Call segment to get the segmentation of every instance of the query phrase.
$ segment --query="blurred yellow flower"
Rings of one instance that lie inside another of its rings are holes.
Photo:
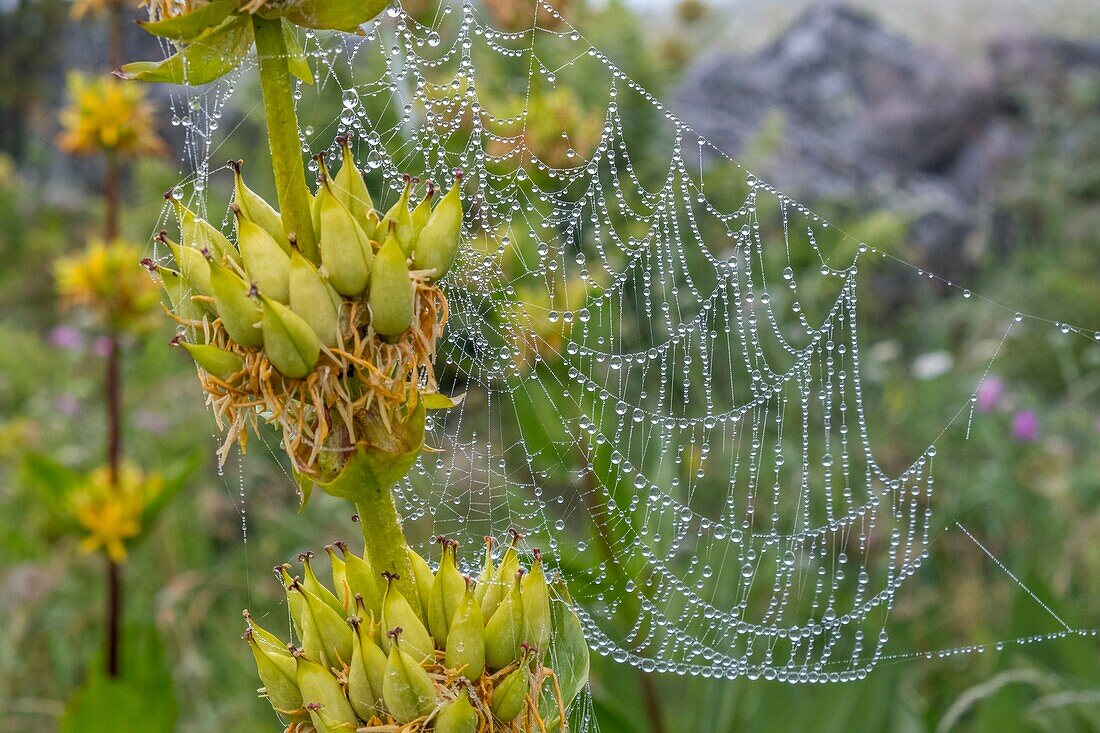
[[[65,131],[57,138],[60,148],[69,153],[87,155],[103,152],[111,152],[123,157],[130,157],[141,154],[163,154],[166,146],[156,132],[153,106],[147,101],[142,87],[127,84],[116,78],[108,76],[90,76],[73,71],[68,78],[70,104],[59,115]]]
[[[79,19],[91,14],[98,14],[110,9],[120,7],[125,4],[124,0],[73,0],[71,14],[73,18]]]
[[[69,309],[89,311],[106,325],[113,328],[139,329],[146,325],[147,317],[155,311],[159,297],[156,285],[138,265],[143,252],[139,246],[119,240],[108,243],[93,240],[82,253],[59,259],[55,264],[55,278],[62,306]]]
[[[70,499],[74,518],[88,534],[80,542],[81,549],[88,553],[103,551],[113,562],[120,563],[127,559],[126,542],[140,536],[142,515],[163,489],[163,479],[157,474],[145,474],[139,469],[126,463],[120,469],[117,484],[112,483],[107,466],[100,468],[89,475],[87,481],[74,492]]]

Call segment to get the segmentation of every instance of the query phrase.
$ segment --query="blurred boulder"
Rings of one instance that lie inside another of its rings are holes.
[[[725,54],[708,57],[686,73],[679,92],[679,108],[685,111],[685,121],[726,152],[787,193],[805,202],[838,201],[868,208],[886,207],[910,217],[910,238],[920,251],[920,263],[948,277],[961,277],[967,268],[964,245],[981,220],[981,203],[991,194],[1006,163],[1020,159],[1030,147],[1029,128],[1021,122],[1018,100],[1021,86],[1047,87],[1070,74],[1100,70],[1100,43],[1031,38],[999,41],[990,45],[988,72],[976,71],[887,29],[866,13],[839,4],[812,7],[772,42],[750,55]]]

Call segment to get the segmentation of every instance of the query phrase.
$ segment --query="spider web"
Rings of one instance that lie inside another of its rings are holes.
[[[301,119],[303,152],[323,148],[337,162],[336,135],[352,135],[360,165],[395,198],[407,173],[448,186],[457,167],[467,172],[465,245],[444,286],[453,312],[437,361],[442,391],[467,394],[459,408],[430,418],[428,442],[440,451],[424,455],[396,493],[413,538],[444,534],[463,540],[468,568],[475,574],[482,537],[518,528],[568,579],[593,650],[647,671],[812,682],[859,680],[878,664],[919,654],[887,652],[888,620],[900,590],[928,558],[942,526],[933,524],[936,444],[970,426],[972,400],[963,405],[936,439],[892,471],[877,460],[862,388],[857,320],[860,267],[870,258],[886,259],[971,297],[971,292],[861,243],[749,172],[688,127],[547,4],[530,5],[530,24],[519,30],[496,29],[477,6],[442,4],[429,23],[394,6],[361,37],[306,33],[301,37],[318,82],[298,94],[339,99],[339,118]],[[225,103],[254,69],[248,65],[227,79],[174,100],[175,122],[186,128],[186,177],[180,184],[201,210],[212,159],[228,151],[218,130]],[[961,525],[956,526],[1056,620],[1058,630],[1015,641],[1023,643],[1096,632],[1071,629]],[[1100,334],[1002,307],[1008,327],[1028,318],[1092,340]],[[604,110],[593,126],[584,122],[575,88]],[[638,157],[641,139],[667,152],[664,160]],[[940,655],[983,650],[969,645]]]

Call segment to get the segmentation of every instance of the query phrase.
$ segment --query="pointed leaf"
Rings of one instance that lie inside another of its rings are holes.
[[[232,17],[219,26],[208,30],[170,57],[159,62],[135,62],[123,65],[116,73],[121,78],[152,82],[161,82],[197,86],[216,80],[233,70],[247,55],[253,43],[251,24],[247,17]]]
[[[157,21],[138,21],[138,25],[152,35],[176,41],[192,41],[205,31],[221,24],[237,7],[237,0],[213,0],[213,2],[198,7],[191,12]]]

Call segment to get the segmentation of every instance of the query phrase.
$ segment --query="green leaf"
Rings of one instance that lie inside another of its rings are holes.
[[[421,394],[420,398],[426,410],[436,410],[449,409],[457,406],[464,400],[465,394],[454,397],[450,397],[437,392],[432,393]]]
[[[293,24],[283,18],[282,25],[284,40],[287,50],[289,71],[297,78],[307,84],[313,85],[314,81],[313,75],[303,50],[298,40]]]
[[[68,504],[70,492],[84,480],[84,475],[65,466],[49,456],[29,452],[23,455],[21,466],[21,478],[24,483],[32,488],[42,503],[55,518],[66,524],[72,523],[72,515]]]
[[[326,451],[320,454],[342,462],[338,465],[322,465],[320,469],[332,479],[328,480],[298,475],[303,507],[314,486],[334,496],[358,502],[382,489],[388,490],[403,478],[415,462],[423,446],[425,423],[425,404],[421,400],[415,409],[404,422],[391,423],[389,431],[373,410],[356,420],[358,442],[345,463],[342,454],[334,451]]]
[[[551,602],[552,630],[549,666],[556,672],[563,698],[562,702],[567,714],[570,706],[588,683],[590,664],[589,651],[579,619],[572,607],[572,600],[559,577],[553,584],[560,597]],[[558,705],[552,686],[544,687],[539,702],[540,714],[547,722],[546,728],[549,732],[557,729],[562,725],[558,713]]]
[[[205,31],[221,24],[237,8],[238,0],[215,0],[208,4],[200,6],[194,10],[185,14],[156,21],[138,21],[138,25],[152,35],[182,42],[191,42]]]
[[[173,733],[177,715],[177,706],[173,693],[171,674],[165,661],[163,645],[153,626],[128,626],[124,629],[121,659],[122,678],[109,679],[102,670],[102,662],[93,666],[86,681],[69,700],[59,726],[60,733],[117,733],[121,731],[141,731],[145,733]]]
[[[216,28],[208,29],[193,41],[185,45],[175,54],[161,62],[135,62],[123,65],[116,73],[120,78],[152,82],[161,82],[196,86],[211,82],[230,72],[240,64],[251,48],[253,40],[250,20],[245,17],[232,17]]]
[[[286,11],[285,17],[297,25],[308,28],[323,30],[334,30],[355,33],[360,32],[360,26],[376,17],[390,4],[388,0],[301,0]]]

